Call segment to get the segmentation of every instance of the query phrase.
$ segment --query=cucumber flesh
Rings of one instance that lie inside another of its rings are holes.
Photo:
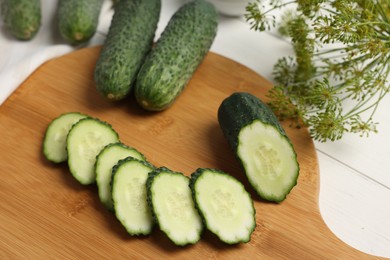
[[[148,201],[154,217],[159,225],[160,229],[166,234],[171,241],[177,245],[182,246],[189,244],[193,244],[199,241],[203,227],[202,221],[196,209],[191,195],[191,191],[189,187],[189,178],[181,173],[172,171],[166,168],[162,167],[151,173],[147,181]]]
[[[96,157],[105,146],[111,143],[115,143],[119,141],[118,135],[111,126],[107,123],[94,118],[84,118],[77,122],[70,130],[66,140],[68,156],[68,165],[71,173],[81,184],[86,185],[93,183],[96,179],[95,168]]]
[[[47,160],[52,162],[57,163],[65,162],[68,157],[66,147],[66,140],[68,133],[72,126],[76,123],[81,119],[88,116],[77,112],[70,112],[61,115],[56,118],[51,122],[46,130],[43,142],[43,153]]]
[[[246,172],[248,179],[254,188],[264,197],[276,201],[280,201],[284,200],[286,196],[297,181],[298,164],[296,162],[296,155],[290,144],[284,135],[281,135],[279,131],[272,126],[255,120],[253,123],[241,129],[239,136],[239,143],[237,149],[237,154],[241,161]]]
[[[145,156],[135,149],[136,148],[129,147],[119,142],[117,143],[112,143],[103,148],[96,158],[95,170],[96,176],[96,182],[98,189],[98,193],[100,200],[107,209],[111,211],[114,210],[111,193],[111,189],[112,169],[118,162],[120,160],[130,156],[137,159],[141,160],[145,160]]]
[[[146,182],[148,175],[154,168],[149,164],[147,162],[138,160],[132,157],[129,157],[119,161],[117,165],[113,168],[112,183],[112,196],[115,212],[117,218],[131,235],[146,235],[151,233],[154,222],[151,212],[148,206],[146,194]]]
[[[249,194],[245,189],[243,184],[227,173],[213,169],[199,169],[191,175],[191,185],[190,185],[196,206],[202,217],[208,230],[215,234],[224,242],[230,244],[234,244],[242,242],[248,242],[256,226],[255,211],[254,204]]]

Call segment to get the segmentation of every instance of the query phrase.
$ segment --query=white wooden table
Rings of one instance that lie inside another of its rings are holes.
[[[376,114],[376,120],[380,122],[378,134],[373,134],[368,138],[362,138],[358,136],[348,135],[341,140],[333,143],[316,143],[320,169],[320,185],[319,204],[320,210],[325,222],[334,233],[342,240],[353,247],[368,254],[390,258],[390,116],[388,112],[390,108],[390,94],[382,103]],[[0,104],[35,68],[48,59],[70,52],[75,49],[59,39],[57,35],[53,35],[53,23],[56,0],[42,0],[43,14],[42,26],[38,34],[31,42],[19,42],[6,35],[0,22]],[[272,66],[279,58],[293,53],[290,45],[275,34],[251,31],[249,26],[242,17],[227,17],[220,15],[218,34],[211,50],[239,62],[255,71],[272,82]],[[101,14],[98,32],[88,45],[102,44],[110,23],[112,12],[110,8],[110,1],[106,0]],[[162,0],[162,9],[160,21],[156,37],[159,36],[172,14],[185,0]]]

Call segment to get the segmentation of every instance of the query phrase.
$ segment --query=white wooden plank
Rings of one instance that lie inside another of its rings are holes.
[[[319,202],[321,214],[329,228],[342,240],[353,247],[361,251],[374,255],[385,257],[390,257],[390,203],[387,202],[390,197],[390,190],[379,183],[355,171],[349,167],[337,162],[320,151],[318,155],[320,162],[320,189]]]
[[[324,143],[316,143],[316,147],[323,152],[331,155],[346,164],[352,166],[357,170],[363,173],[388,187],[390,187],[390,123],[390,115],[388,112],[390,109],[390,95],[387,95],[382,102],[381,105],[377,111],[375,119],[380,123],[378,126],[378,134],[373,133],[367,138],[362,138],[357,135],[348,134],[339,141]]]

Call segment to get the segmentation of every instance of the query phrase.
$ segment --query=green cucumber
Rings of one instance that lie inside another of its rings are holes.
[[[250,93],[242,92],[236,92],[223,101],[218,110],[218,120],[221,128],[226,138],[245,171],[247,178],[260,197],[268,201],[279,202],[283,201],[297,183],[299,172],[299,166],[296,153],[293,146],[272,110],[265,105],[260,99]]]
[[[53,120],[52,120],[46,130],[43,142],[43,153],[47,160],[52,162],[57,163],[65,162],[68,157],[66,147],[66,139],[69,131],[73,125],[83,118],[85,118],[88,116],[77,112],[69,112],[62,114]]]
[[[151,233],[154,222],[151,212],[148,206],[146,192],[146,181],[150,172],[155,168],[148,163],[131,157],[120,160],[113,168],[112,181],[112,196],[116,217],[122,224],[130,235],[146,235]]]
[[[112,211],[114,209],[112,200],[111,191],[111,187],[112,169],[118,162],[118,161],[127,157],[132,156],[133,158],[145,161],[145,156],[134,148],[125,145],[125,144],[119,142],[109,144],[102,149],[96,158],[95,170],[96,178],[96,182],[98,189],[98,193],[100,200],[107,209]]]
[[[208,230],[215,234],[224,242],[229,244],[233,244],[250,241],[251,235],[256,227],[255,210],[253,202],[250,195],[245,189],[244,185],[232,176],[219,170],[214,169],[198,168],[191,176],[190,188],[197,208]]]
[[[78,44],[86,42],[91,39],[94,35],[96,31],[99,20],[100,13],[103,2],[103,0],[59,0],[58,5],[58,26],[60,34],[66,41],[72,44]]]
[[[0,15],[2,18],[5,26],[13,36],[20,40],[30,40],[36,35],[40,28],[41,24],[41,0],[0,0]]]
[[[189,186],[190,179],[181,173],[172,171],[165,167],[161,167],[150,173],[146,183],[148,204],[151,209],[153,217],[158,224],[160,228],[168,237],[171,241],[177,245],[182,246],[189,244],[193,244],[199,241],[203,228],[203,224],[194,204]]]
[[[66,142],[68,155],[68,165],[71,173],[82,185],[87,185],[95,182],[96,178],[95,168],[94,168],[96,161],[96,157],[105,146],[111,143],[115,143],[119,141],[118,135],[112,127],[107,123],[95,118],[85,118],[82,119],[72,126],[67,136]]]
[[[138,103],[147,110],[158,111],[168,108],[176,99],[188,83],[194,73],[207,54],[215,38],[217,29],[217,12],[212,4],[202,0],[196,0],[183,5],[171,18],[155,46],[144,62],[137,77],[135,88],[135,96]]]
[[[151,50],[160,15],[161,5],[161,0],[120,0],[115,5],[115,9],[108,34],[99,55],[95,68],[94,76],[97,91],[103,96],[110,100],[119,100],[123,99],[130,93],[137,74],[146,55]]]

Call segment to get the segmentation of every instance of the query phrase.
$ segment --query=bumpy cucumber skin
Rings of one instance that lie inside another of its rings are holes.
[[[194,202],[195,202],[195,206],[199,213],[204,224],[204,226],[208,227],[208,224],[206,219],[202,211],[199,207],[199,206],[196,194],[196,183],[199,178],[201,178],[203,173],[207,171],[210,171],[216,174],[223,174],[228,176],[233,179],[235,179],[234,177],[223,171],[217,169],[205,168],[198,168],[196,171],[191,174],[190,182],[189,184]],[[254,223],[251,230],[249,230],[249,235],[247,238],[240,241],[224,241],[225,243],[230,244],[245,243],[249,242],[251,238],[251,235],[254,231],[256,227],[256,220],[255,218],[256,210],[253,204],[253,213],[254,211],[253,220]],[[239,182],[238,179],[237,182]]]
[[[203,0],[197,0],[183,5],[172,17],[157,42],[155,47],[147,57],[139,72],[135,86],[135,96],[139,104],[147,110],[156,111],[160,111],[169,107],[181,93],[208,52],[213,42],[217,32],[218,16],[216,11],[213,5]]]
[[[279,122],[277,118],[271,109],[257,97],[247,92],[235,92],[224,100],[219,107],[218,112],[218,121],[221,129],[224,135],[239,161],[243,169],[246,170],[241,159],[237,154],[237,150],[239,143],[239,134],[242,128],[253,123],[256,120],[275,127],[278,131],[285,139],[291,147],[294,153],[297,166],[296,180],[284,196],[279,197],[270,197],[261,193],[258,189],[254,189],[262,199],[279,203],[285,200],[290,191],[296,186],[299,173],[299,166],[296,153],[291,142]]]
[[[139,154],[139,156],[143,159],[138,159],[142,161],[147,161],[145,155],[141,153],[141,152],[136,149],[125,144],[120,142],[116,142],[118,143],[111,143],[109,144],[105,147],[104,147],[98,156],[104,151],[104,149],[114,146],[118,146],[123,148],[126,149],[133,150]]]
[[[236,151],[239,143],[238,136],[242,128],[250,124],[255,120],[259,120],[264,123],[269,124],[277,128],[278,131],[287,138],[286,134],[275,115],[269,107],[252,94],[245,92],[237,92],[234,93],[223,101],[218,110],[218,120],[221,128],[232,148]]]
[[[115,5],[115,12],[111,22],[108,34],[102,48],[95,68],[94,76],[97,91],[103,96],[110,100],[119,100],[123,99],[130,93],[137,74],[147,54],[151,50],[160,15],[161,5],[161,0],[120,0]]]
[[[117,164],[113,166],[113,171],[112,169],[113,174],[112,175],[112,179],[116,178],[115,177],[115,174],[122,165],[130,161],[136,161],[148,167],[149,167],[154,170],[155,168],[152,164],[145,160],[140,160],[135,158],[131,156],[129,156],[123,159],[119,160]]]
[[[59,31],[62,37],[68,42],[75,45],[86,42],[92,38],[95,34],[99,19],[100,11],[102,6],[103,0],[59,0],[58,7],[58,21]]]
[[[41,24],[41,4],[40,0],[0,0],[0,8],[1,16],[3,20],[5,26],[14,37],[20,40],[31,40],[36,35],[40,28]]]

